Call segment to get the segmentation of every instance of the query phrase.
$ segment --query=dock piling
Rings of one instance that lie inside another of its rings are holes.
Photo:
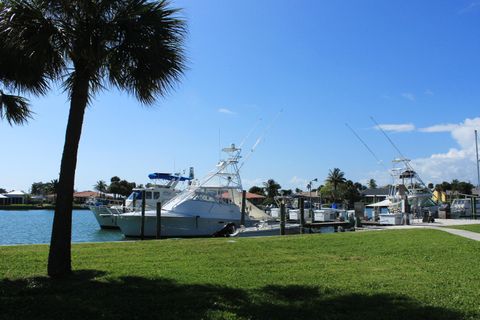
[[[122,205],[122,209],[123,213],[126,213],[126,200],[127,199],[123,198]]]
[[[281,217],[280,226],[280,233],[281,235],[285,235],[285,224],[286,216],[285,203],[282,202],[280,205],[280,213]]]
[[[157,202],[156,209],[156,239],[160,239],[161,237],[161,202]]]
[[[142,197],[141,214],[141,240],[144,240],[144,236],[145,222],[145,197],[145,190],[143,190],[142,193]]]
[[[304,204],[304,200],[303,198],[299,198],[300,216],[300,225],[301,223],[300,229],[300,233],[302,234],[304,233],[305,219]]]
[[[246,202],[246,190],[242,190],[242,195],[241,212],[241,216],[240,225],[245,225],[245,220]]]

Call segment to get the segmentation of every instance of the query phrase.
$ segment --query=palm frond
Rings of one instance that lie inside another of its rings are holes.
[[[59,42],[61,38],[54,20],[49,18],[45,11],[56,1],[21,1],[7,1],[7,6],[0,8],[0,53],[2,57],[0,64],[0,80],[9,88],[23,92],[27,91],[37,94],[45,94],[49,87],[50,80],[57,78],[65,67],[63,54]]]
[[[141,0],[125,1],[129,4],[116,8],[118,11],[108,28],[112,39],[109,44],[110,48],[107,59],[109,81],[121,89],[134,94],[141,103],[152,104],[158,96],[164,96],[180,79],[186,68],[183,42],[186,34],[186,26],[185,21],[177,16],[178,10],[170,9],[168,1],[152,2]]]
[[[32,118],[32,113],[29,107],[28,101],[24,98],[19,96],[5,94],[0,91],[0,118],[4,119],[5,118],[10,125],[14,124],[19,125],[26,123],[28,120]]]

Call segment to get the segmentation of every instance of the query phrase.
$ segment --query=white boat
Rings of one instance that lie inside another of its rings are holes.
[[[240,156],[241,149],[237,148],[232,143],[231,147],[221,150],[228,155],[227,159],[219,162],[214,170],[199,182],[191,185],[185,190],[164,204],[161,211],[161,237],[188,237],[211,236],[223,231],[233,234],[240,225],[241,215],[240,208],[236,205],[242,189],[238,163]],[[142,215],[140,211],[136,210],[118,216],[117,223],[124,235],[128,237],[137,237],[141,236]],[[157,225],[156,210],[146,210],[144,218],[144,237],[154,237],[157,233]],[[246,221],[250,221],[249,217],[245,216]]]
[[[118,228],[117,222],[118,216],[133,211],[138,210],[142,205],[142,193],[145,192],[145,206],[150,210],[155,209],[157,202],[164,203],[172,198],[182,191],[176,188],[180,182],[189,181],[192,177],[187,178],[179,175],[181,174],[159,173],[153,173],[148,176],[154,182],[153,186],[144,188],[134,188],[129,196],[125,201],[125,206],[121,205],[107,205],[103,204],[102,199],[97,199],[96,203],[89,206],[101,228],[112,229]]]
[[[414,218],[433,217],[438,210],[438,206],[432,199],[432,192],[427,187],[418,174],[412,167],[409,159],[401,158],[393,160],[394,167],[392,170],[392,177],[396,180],[390,189],[389,196],[381,202],[370,205],[372,207],[388,207],[388,213],[383,213],[379,214],[379,223],[383,225],[395,225],[408,224],[412,222]]]
[[[458,199],[453,199],[451,206],[451,217],[454,218],[470,218],[474,215],[472,203],[472,198],[475,199],[475,204],[476,202],[475,209],[476,207],[475,214],[477,218],[480,214],[480,200],[479,200],[474,197],[470,198]]]
[[[243,237],[249,237],[270,236],[276,236],[280,235],[280,224],[278,223],[270,224],[265,222],[251,227],[243,227],[237,230],[232,236]],[[285,235],[294,234],[300,234],[301,225],[297,224],[285,223]]]

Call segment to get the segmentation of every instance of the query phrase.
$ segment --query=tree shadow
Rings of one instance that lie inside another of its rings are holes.
[[[368,295],[340,293],[307,286],[268,286],[258,289],[247,290],[222,286],[201,284],[184,284],[162,278],[151,279],[140,277],[125,277],[110,279],[102,272],[91,270],[82,270],[74,273],[70,278],[62,280],[52,280],[46,277],[38,277],[16,280],[0,279],[0,319],[165,319],[323,319],[455,319],[463,319],[465,315],[449,309],[426,306],[405,296],[382,294]]]

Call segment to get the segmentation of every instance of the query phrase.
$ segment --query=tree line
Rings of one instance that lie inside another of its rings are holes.
[[[345,177],[345,173],[338,168],[333,168],[329,173],[323,184],[314,189],[311,183],[305,187],[307,191],[318,192],[322,198],[322,202],[328,204],[337,203],[341,203],[351,208],[355,202],[361,199],[360,191],[367,189],[367,186],[360,183],[349,180]],[[273,179],[269,179],[260,186],[254,186],[247,190],[251,193],[262,195],[266,197],[265,198],[262,205],[269,205],[275,203],[274,199],[276,196],[283,195],[287,196],[296,193],[304,192],[301,188],[296,188],[294,192],[290,189],[282,189],[281,185]],[[376,183],[374,179],[369,180],[369,187],[376,188]]]
[[[126,196],[130,195],[133,189],[137,187],[136,182],[130,182],[117,176],[113,176],[110,180],[109,186],[104,180],[98,180],[94,186],[95,190],[102,193],[110,193],[116,195]],[[138,185],[138,187],[143,187],[143,185]]]

